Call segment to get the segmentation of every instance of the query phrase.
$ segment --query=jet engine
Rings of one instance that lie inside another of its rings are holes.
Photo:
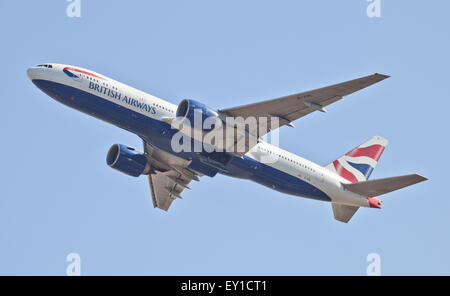
[[[112,145],[107,154],[106,161],[110,167],[128,175],[135,177],[137,177],[143,174],[149,174],[150,168],[146,156],[141,152],[137,151],[133,148],[125,145],[119,144]]]
[[[176,117],[189,120],[191,126],[195,129],[200,129],[206,131],[211,130],[215,127],[216,120],[220,120],[219,115],[217,111],[195,100],[186,99],[181,101],[176,111]],[[209,124],[206,124],[206,128],[204,125],[206,118],[210,118]],[[201,126],[197,126],[195,125],[201,123]],[[200,118],[202,121],[197,122]]]

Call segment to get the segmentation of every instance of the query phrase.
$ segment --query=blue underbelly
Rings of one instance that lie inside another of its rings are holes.
[[[235,157],[228,166],[229,174],[231,176],[248,179],[265,186],[283,193],[313,199],[325,201],[331,201],[331,199],[322,191],[310,184],[292,175],[274,168],[266,164],[261,163],[251,158],[244,156],[243,159]]]

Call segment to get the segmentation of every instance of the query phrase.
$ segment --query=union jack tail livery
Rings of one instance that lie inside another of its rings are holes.
[[[389,141],[379,136],[375,136],[368,141],[347,153],[343,156],[326,166],[326,168],[337,174],[352,183],[368,180],[372,172],[386,147],[388,142]]]

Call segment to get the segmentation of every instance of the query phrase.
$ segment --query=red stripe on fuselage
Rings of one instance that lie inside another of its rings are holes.
[[[99,76],[86,71],[70,67],[66,67],[63,69],[67,70],[71,70],[81,73],[104,80],[104,78]]]
[[[353,183],[358,182],[357,178],[349,171],[342,166],[338,160],[335,160],[333,163],[334,166],[338,175],[339,175],[345,179]]]
[[[375,144],[370,146],[362,148],[357,148],[347,153],[346,155],[351,157],[355,157],[364,156],[369,157],[375,160],[376,161],[378,161],[385,148],[385,147],[378,144]]]

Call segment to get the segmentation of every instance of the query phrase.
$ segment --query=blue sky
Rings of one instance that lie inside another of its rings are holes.
[[[75,252],[81,255],[81,274],[89,275],[365,275],[368,253],[379,253],[381,260],[381,273],[385,275],[450,275],[450,258],[448,172],[450,143],[448,133],[450,42],[448,36],[450,4],[446,1],[382,1],[382,18],[369,18],[366,14],[366,1],[153,1],[81,1],[81,18],[67,18],[65,0],[49,1],[0,1],[2,52],[0,127],[2,164],[0,171],[0,275],[65,275],[67,254]],[[382,210],[360,209],[348,225],[333,220],[330,204],[288,196],[250,182],[222,176],[205,177],[172,206],[168,213],[153,209],[146,177],[132,178],[111,169],[104,162],[110,144],[121,143],[140,148],[142,144],[136,136],[59,104],[37,89],[25,75],[26,68],[44,62],[58,62],[88,68],[174,103],[186,98],[196,99],[216,108],[225,108],[277,97],[341,82],[377,72],[393,76],[387,80],[352,95],[329,107],[327,114],[317,112],[295,122],[295,129],[281,128],[280,147],[324,165],[376,134],[391,141],[371,179],[419,172],[431,180],[385,196]]]

